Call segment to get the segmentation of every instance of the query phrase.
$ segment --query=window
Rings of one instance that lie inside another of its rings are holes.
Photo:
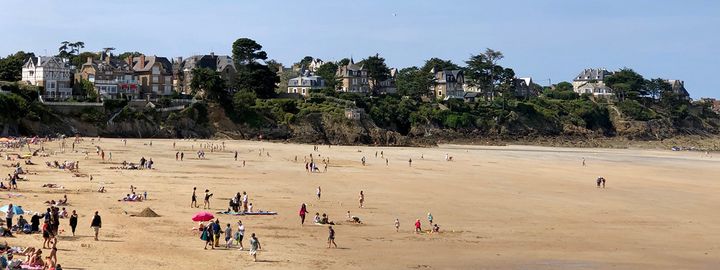
[[[156,93],[158,92],[158,86],[157,85],[153,85],[152,87],[152,91]]]
[[[152,78],[152,83],[159,83],[159,76],[155,75],[153,75]]]
[[[160,73],[159,68],[160,67],[154,66],[152,69],[152,74],[158,74]]]
[[[55,82],[50,82],[49,85],[50,85],[49,88],[51,89],[55,89],[56,87],[55,86]]]
[[[438,91],[438,96],[442,96],[442,91]]]
[[[303,95],[306,94],[306,89],[304,88],[302,88],[302,93]]]

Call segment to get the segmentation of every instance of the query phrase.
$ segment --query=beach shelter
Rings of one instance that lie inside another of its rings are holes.
[[[211,213],[203,211],[204,212],[199,212],[195,214],[192,218],[193,221],[208,221],[214,219],[214,215]]]
[[[22,207],[17,205],[13,205],[13,207],[14,213],[20,215],[25,213],[25,212],[22,208]],[[8,212],[9,205],[5,205],[5,206],[0,207],[0,211],[6,213]]]

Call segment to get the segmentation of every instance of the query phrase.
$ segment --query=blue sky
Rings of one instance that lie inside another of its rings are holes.
[[[270,57],[287,65],[307,55],[332,60],[353,56],[357,59],[380,53],[393,68],[420,65],[429,57],[439,57],[459,63],[489,47],[504,52],[502,64],[513,68],[518,76],[531,76],[540,84],[570,80],[585,67],[604,67],[610,69],[631,67],[648,78],[658,77],[683,80],[694,98],[709,96],[720,97],[716,82],[720,61],[720,1],[582,0],[427,1],[421,0],[364,0],[360,1],[326,0],[307,1],[295,0],[152,1],[122,0],[85,1],[27,0],[0,0],[0,55],[6,55],[21,50],[55,54],[60,41],[85,41],[87,50],[98,50],[104,47],[116,47],[118,52],[135,51],[169,57],[208,53],[229,54],[231,43],[239,37],[250,37],[262,44]]]

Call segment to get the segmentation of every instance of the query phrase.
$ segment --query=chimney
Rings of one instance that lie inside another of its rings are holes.
[[[210,56],[214,56],[215,55],[214,52],[210,52]]]
[[[143,54],[139,56],[139,62],[140,64],[139,69],[144,69],[145,65],[145,55]]]
[[[133,64],[133,60],[132,58],[134,57],[130,56],[126,58],[126,61],[128,65],[130,68],[131,70],[133,66],[132,62]]]

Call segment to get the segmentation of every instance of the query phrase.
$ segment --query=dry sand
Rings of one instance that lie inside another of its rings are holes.
[[[0,204],[14,203],[39,212],[46,208],[41,202],[69,195],[68,211],[77,210],[80,216],[77,237],[69,236],[68,220],[62,220],[58,257],[64,269],[410,269],[717,269],[720,265],[720,181],[720,155],[712,158],[689,152],[552,148],[520,146],[498,147],[474,147],[447,145],[435,148],[405,148],[320,146],[319,152],[312,152],[313,146],[226,140],[226,152],[206,152],[207,160],[198,160],[195,155],[202,141],[162,140],[128,140],[126,147],[120,139],[103,139],[99,142],[87,139],[75,149],[91,151],[88,161],[81,152],[59,154],[32,160],[42,165],[24,166],[38,175],[27,175],[28,182],[19,182],[21,197],[9,199],[4,190]],[[279,216],[219,216],[222,225],[244,221],[248,234],[257,233],[264,249],[258,254],[261,262],[253,263],[246,250],[203,250],[204,243],[190,229],[197,225],[189,218],[201,209],[189,208],[192,188],[197,186],[200,205],[204,188],[212,190],[212,212],[226,209],[231,195],[245,190],[257,209],[277,211]],[[299,224],[298,209],[304,201],[312,215],[319,211],[344,224],[335,226],[339,249],[326,249],[327,227]],[[44,166],[44,161],[80,160],[80,172],[94,175],[94,181]],[[327,173],[308,174],[304,169],[303,156],[311,153],[332,159]],[[137,162],[141,156],[154,159],[156,170],[110,170],[124,160]],[[424,229],[429,229],[426,215],[430,211],[443,232],[439,234],[412,234],[414,219],[421,219]],[[18,246],[42,246],[41,234],[0,239]],[[130,203],[116,201],[129,192],[130,185],[137,186],[139,194],[147,190],[149,201]],[[97,209],[104,220],[99,242],[93,241],[90,220]],[[112,153],[114,161],[102,163],[95,153],[93,143]],[[364,225],[351,225],[344,221],[347,211],[362,218]],[[161,216],[153,218],[130,217],[148,207]],[[357,199],[360,189],[366,193],[365,209],[358,209]],[[607,189],[595,188],[595,177],[608,178]],[[65,186],[65,190],[40,188],[45,182]],[[185,151],[185,162],[174,161],[176,150]],[[389,167],[374,154],[382,150],[389,159]],[[45,143],[46,149],[58,150],[59,142]],[[322,186],[322,200],[315,199],[315,187]],[[394,218],[400,218],[400,232],[394,232]],[[108,193],[94,192],[103,182]],[[272,156],[257,156],[262,147]],[[367,157],[368,166],[360,165],[361,156]],[[454,157],[452,162],[443,161],[446,153]],[[235,149],[239,152],[239,161],[232,160]],[[10,173],[10,168],[0,167],[2,174]],[[586,157],[587,166],[581,166],[581,158]]]

